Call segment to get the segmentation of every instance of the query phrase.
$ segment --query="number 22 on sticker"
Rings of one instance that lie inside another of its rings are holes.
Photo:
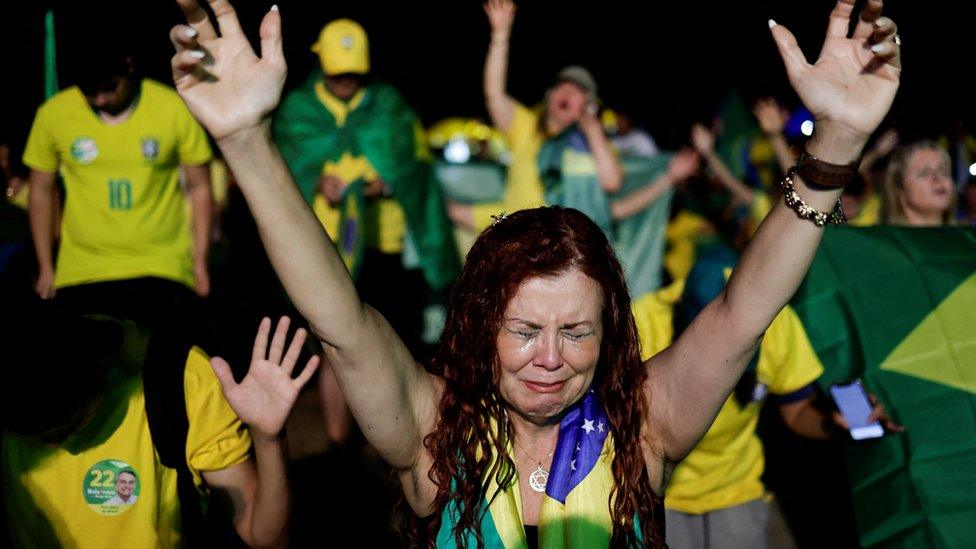
[[[89,484],[90,487],[97,488],[101,487],[104,488],[114,488],[115,472],[108,470],[103,471],[95,469],[91,471],[93,479]]]

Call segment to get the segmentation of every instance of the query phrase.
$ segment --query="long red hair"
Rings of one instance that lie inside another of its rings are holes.
[[[608,507],[613,523],[612,546],[663,546],[656,510],[659,499],[650,485],[641,444],[642,423],[647,416],[644,389],[647,373],[640,359],[638,338],[623,272],[605,235],[587,216],[573,209],[550,207],[518,211],[488,228],[473,245],[454,288],[441,343],[430,368],[447,382],[439,407],[439,422],[423,442],[435,462],[428,475],[438,488],[435,503],[436,514],[426,523],[426,542],[433,547],[445,508],[459,511],[459,519],[453,533],[459,548],[467,531],[476,535],[479,547],[484,546],[480,531],[482,501],[486,498],[487,480],[494,477],[501,487],[514,483],[515,464],[507,451],[507,429],[491,429],[491,425],[506,426],[504,405],[498,394],[496,339],[506,306],[522,282],[531,277],[555,275],[570,269],[578,269],[601,285],[604,300],[601,350],[592,385],[605,406],[615,450],[612,466],[614,488]],[[640,529],[635,531],[635,518],[639,519]]]

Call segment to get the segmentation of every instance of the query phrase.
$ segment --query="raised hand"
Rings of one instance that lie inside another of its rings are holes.
[[[712,151],[714,146],[714,137],[711,132],[703,124],[696,124],[692,126],[691,135],[691,141],[694,148],[698,153],[704,155]]]
[[[510,31],[514,21],[516,7],[511,0],[489,0],[482,5],[488,17],[493,33],[501,32],[507,35]]]
[[[763,132],[770,135],[782,133],[788,121],[788,114],[778,103],[774,98],[765,98],[757,101],[753,108],[753,112],[756,117]]]
[[[880,135],[872,148],[875,154],[881,157],[885,156],[896,148],[900,141],[900,136],[896,129],[889,129]]]
[[[306,338],[306,330],[298,329],[286,351],[284,352],[290,320],[284,316],[278,323],[269,348],[267,343],[272,321],[268,318],[262,319],[254,344],[252,359],[248,373],[239,385],[235,382],[229,364],[219,357],[212,358],[212,367],[221,384],[226,399],[243,422],[247,424],[255,436],[276,437],[282,430],[300,391],[317,369],[319,357],[313,355],[297,378],[292,379],[292,373]]]
[[[684,148],[676,153],[669,162],[668,173],[673,183],[677,184],[684,181],[692,175],[698,170],[700,163],[700,157],[695,151],[689,148]]]
[[[240,27],[235,11],[227,0],[208,0],[215,15],[220,33],[219,38],[205,11],[194,0],[176,0],[185,14],[189,25],[178,25],[171,30],[170,37],[177,51],[171,61],[175,86],[193,114],[217,141],[237,132],[258,126],[265,121],[278,103],[286,74],[286,66],[282,49],[280,16],[275,6],[265,16],[260,26],[261,58],[256,55]]]
[[[869,0],[860,15],[852,37],[847,36],[855,0],[839,0],[831,14],[826,38],[819,57],[814,64],[808,63],[791,32],[783,26],[770,21],[771,30],[785,65],[791,85],[815,118],[814,154],[831,163],[846,164],[857,157],[871,133],[876,129],[890,108],[898,88],[901,69],[899,44],[895,40],[897,28],[891,19],[881,16],[883,0]]]

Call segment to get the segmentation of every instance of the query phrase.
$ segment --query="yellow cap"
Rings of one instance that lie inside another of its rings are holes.
[[[368,73],[370,68],[369,62],[368,39],[363,27],[356,22],[349,19],[339,19],[326,24],[320,33],[318,40],[312,47],[312,51],[318,53],[323,71],[328,75],[334,75],[347,73],[364,74]]]

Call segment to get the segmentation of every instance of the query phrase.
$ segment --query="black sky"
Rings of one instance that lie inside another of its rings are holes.
[[[595,72],[605,103],[631,112],[667,147],[681,144],[691,121],[708,119],[729,89],[737,89],[748,99],[770,94],[795,103],[765,23],[771,17],[790,27],[811,59],[820,48],[831,0],[756,0],[693,2],[655,2],[526,0],[520,3],[512,41],[509,89],[520,101],[536,102],[555,73],[565,64],[583,64]],[[318,62],[308,48],[325,22],[343,16],[359,20],[370,34],[374,74],[396,85],[428,124],[450,115],[484,116],[480,76],[490,32],[478,0],[440,0],[421,2],[278,0],[283,17],[286,51],[292,85],[301,81]],[[3,3],[4,101],[0,111],[3,139],[24,140],[35,109],[42,99],[42,60],[43,12],[50,7],[55,10],[61,73],[93,33],[107,33],[132,41],[144,73],[169,83],[169,28],[181,20],[178,8],[170,0],[127,1],[48,1]],[[890,118],[909,138],[942,134],[958,119],[973,127],[972,88],[973,53],[972,22],[976,20],[976,2],[899,0],[890,2],[885,11],[898,22],[904,45],[903,85]],[[252,38],[270,0],[238,0],[235,4]]]

